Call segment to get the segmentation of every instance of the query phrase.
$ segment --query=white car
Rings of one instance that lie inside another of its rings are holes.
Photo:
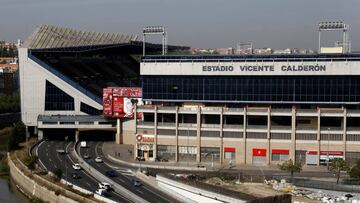
[[[100,184],[99,182],[99,187],[100,189],[104,189],[108,191],[112,190],[111,189],[111,185],[110,184],[105,182],[101,182]]]
[[[76,170],[81,170],[81,168],[80,164],[76,163],[72,165],[73,169]]]
[[[101,157],[96,157],[95,160],[95,162],[100,163],[104,162],[103,161]]]
[[[106,194],[106,190],[104,189],[100,189],[102,188],[98,189],[94,192],[97,194],[103,196]]]

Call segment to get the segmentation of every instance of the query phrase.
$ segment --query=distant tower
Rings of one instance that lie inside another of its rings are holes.
[[[342,45],[342,53],[350,53],[351,51],[351,46],[350,42],[349,35],[350,26],[342,22],[320,22],[318,26],[319,30],[319,37],[318,52],[321,53],[321,32],[324,31],[338,31],[343,32],[343,38],[341,42],[337,42],[337,45]]]
[[[164,26],[150,26],[143,28],[143,56],[145,56],[145,51],[146,39],[146,35],[161,35],[162,37],[162,55],[166,55],[167,53],[167,32]]]
[[[253,42],[239,42],[237,45],[237,54],[253,54]]]

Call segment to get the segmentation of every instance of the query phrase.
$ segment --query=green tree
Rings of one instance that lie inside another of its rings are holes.
[[[296,163],[292,161],[294,160],[290,159],[286,161],[285,161],[281,164],[278,165],[280,169],[280,170],[288,172],[290,172],[291,176],[292,178],[295,172],[300,172],[302,170],[302,166],[301,163]]]
[[[10,136],[8,140],[7,147],[8,151],[11,151],[19,148],[19,143],[25,141],[26,132],[25,131],[25,125],[20,121],[16,123],[15,123]]]
[[[353,165],[349,171],[349,174],[350,178],[360,179],[360,160],[358,160],[356,164],[354,166]]]
[[[338,185],[339,181],[341,175],[341,171],[348,171],[349,169],[349,164],[344,160],[340,158],[337,158],[333,160],[330,166],[330,171],[334,172],[337,178],[337,183]]]

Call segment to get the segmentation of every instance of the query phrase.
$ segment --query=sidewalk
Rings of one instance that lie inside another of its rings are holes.
[[[134,159],[133,152],[130,155],[129,150],[132,151],[133,149],[132,145],[121,145],[111,142],[104,142],[102,149],[105,156],[113,161],[121,164],[130,166],[135,167],[161,168],[166,169],[178,170],[210,171],[226,170],[233,171],[259,171],[264,172],[268,171],[277,172],[282,172],[277,165],[261,166],[255,166],[251,165],[239,164],[233,165],[230,169],[228,165],[222,165],[218,163],[214,163],[214,167],[211,166],[211,162],[202,163],[192,162],[171,162],[173,161],[165,162],[140,162]],[[321,166],[308,166],[304,165],[302,171],[303,172],[328,173],[327,167]],[[199,166],[201,166],[199,170]]]

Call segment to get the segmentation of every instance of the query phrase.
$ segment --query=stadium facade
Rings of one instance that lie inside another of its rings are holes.
[[[111,86],[132,87],[139,87],[140,58],[143,50],[141,41],[137,41],[137,35],[120,34],[85,31],[48,25],[42,25],[37,27],[19,49],[20,86],[21,100],[21,114],[22,120],[27,127],[29,134],[38,134],[40,140],[45,136],[54,136],[62,139],[70,134],[75,133],[77,139],[87,133],[94,137],[97,133],[91,133],[95,130],[108,131],[110,135],[114,135],[116,121],[102,117],[102,94],[103,88]],[[162,50],[160,45],[152,44],[146,44],[146,52],[156,54]],[[189,48],[168,46],[169,51]]]
[[[143,100],[150,105],[139,107],[138,111],[144,113],[144,120],[137,123],[137,134],[147,138],[145,142],[137,142],[138,155],[147,158],[155,157],[161,159],[176,161],[214,161],[224,163],[234,163],[260,165],[275,164],[291,158],[306,165],[326,164],[334,158],[344,158],[350,161],[354,161],[360,158],[360,112],[359,108],[360,90],[360,54],[316,54],[314,55],[288,55],[204,56],[146,56],[142,59],[140,72],[143,91]]]
[[[168,46],[169,56],[156,55],[163,49],[160,45],[146,44],[146,52],[152,55],[142,56],[142,42],[137,41],[136,35],[115,34],[83,31],[47,25],[38,27],[19,49],[20,81],[22,120],[27,127],[29,133],[38,135],[39,139],[56,135],[62,139],[73,133],[76,139],[90,137],[102,137],[104,130],[113,136],[116,130],[122,133],[115,136],[118,143],[131,144],[134,148],[134,156],[144,157],[148,161],[163,160],[179,162],[212,162],[260,165],[275,164],[290,158],[308,165],[326,164],[331,158],[344,158],[352,162],[360,158],[360,54],[266,55],[225,56],[217,55],[171,55],[172,51],[187,51],[188,47]],[[113,119],[102,116],[102,94],[105,87],[142,87],[144,106],[136,107],[136,114],[141,112],[141,119],[128,119],[120,124]]]

